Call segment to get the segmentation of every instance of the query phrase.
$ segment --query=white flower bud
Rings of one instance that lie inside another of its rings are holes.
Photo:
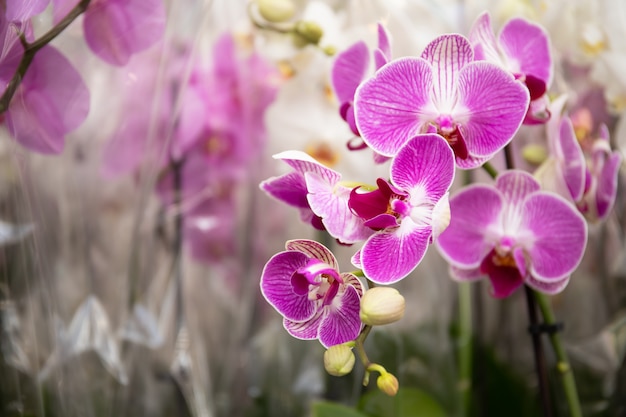
[[[266,20],[273,23],[279,23],[287,21],[292,18],[295,12],[295,8],[293,2],[290,0],[257,0],[257,3],[260,15]]]
[[[374,287],[365,292],[361,299],[360,318],[363,323],[369,325],[383,325],[395,322],[399,320],[403,317],[405,310],[405,299],[395,288],[387,287]]]
[[[326,370],[330,375],[337,376],[343,376],[351,372],[355,363],[355,356],[349,346],[343,344],[329,347],[324,354],[324,365]]]

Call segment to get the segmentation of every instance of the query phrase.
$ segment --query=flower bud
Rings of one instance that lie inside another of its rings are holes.
[[[405,310],[405,299],[395,288],[387,287],[374,287],[365,292],[361,299],[360,316],[361,321],[367,325],[383,325],[395,322],[399,320],[403,317]]]
[[[397,394],[399,387],[399,383],[397,379],[393,374],[385,372],[380,375],[377,380],[377,385],[380,390],[386,394],[390,396],[394,396]]]
[[[308,21],[300,21],[296,23],[293,34],[294,34],[294,42],[297,47],[303,47],[309,44],[317,45],[323,35],[323,31],[321,27],[314,22]]]
[[[522,155],[525,161],[533,165],[539,165],[545,161],[548,156],[546,148],[544,146],[537,144],[529,144],[524,147],[522,151]]]
[[[343,376],[351,372],[355,363],[355,356],[350,347],[344,344],[332,346],[324,352],[324,365],[326,370],[330,375],[337,376]]]
[[[266,20],[273,23],[279,23],[287,21],[295,14],[295,8],[293,2],[290,0],[257,0],[257,3],[260,15]]]

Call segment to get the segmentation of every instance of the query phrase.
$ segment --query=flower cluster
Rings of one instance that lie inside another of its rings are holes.
[[[53,37],[49,34],[59,32],[77,16],[86,6],[83,29],[86,43],[94,53],[109,64],[122,66],[127,63],[131,55],[144,50],[156,43],[162,35],[165,25],[165,13],[162,0],[95,0],[88,2],[73,0],[53,0],[53,11],[55,26],[42,38],[34,39],[31,19],[44,11],[50,0],[8,0],[0,18],[0,41],[2,52],[0,56],[0,87],[2,91],[2,110],[8,131],[15,140],[29,150],[44,154],[58,154],[63,151],[66,134],[78,128],[87,117],[90,107],[90,93],[80,74],[66,57],[56,48],[48,44]]]
[[[570,119],[563,114],[563,99],[552,100],[548,92],[554,74],[548,33],[539,25],[522,18],[510,19],[495,36],[488,12],[476,19],[468,38],[459,34],[444,34],[431,41],[418,57],[391,58],[390,36],[382,25],[377,25],[378,45],[373,52],[375,73],[369,74],[370,51],[362,40],[337,55],[330,75],[342,118],[362,144],[349,140],[348,149],[372,148],[377,163],[389,163],[388,178],[371,178],[371,184],[352,181],[301,151],[286,151],[273,156],[291,166],[292,172],[263,181],[260,188],[274,198],[298,209],[302,219],[344,244],[354,247],[351,263],[370,284],[391,284],[406,278],[420,263],[432,243],[450,265],[451,276],[457,280],[473,280],[488,276],[494,298],[510,297],[522,284],[549,295],[563,290],[583,257],[587,240],[587,221],[605,219],[615,201],[617,173],[622,158],[610,149],[606,126],[592,139],[577,138]],[[274,256],[266,265],[260,286],[267,300],[284,318],[285,328],[294,336],[307,339],[319,338],[326,347],[357,340],[359,327],[372,325],[368,314],[361,311],[362,324],[356,317],[356,307],[362,284],[355,278],[339,274],[335,259],[326,247],[313,254],[314,242],[307,241],[305,250],[291,241],[287,251]],[[511,142],[522,125],[544,125],[550,154],[535,174],[513,168]],[[482,167],[493,176],[494,184],[470,184],[448,198],[455,176],[455,168],[466,170]],[[489,161],[506,149],[507,171],[498,174]],[[335,311],[343,311],[342,322],[330,318]],[[336,367],[343,370],[344,359]]]

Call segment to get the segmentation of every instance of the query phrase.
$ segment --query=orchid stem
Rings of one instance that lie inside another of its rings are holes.
[[[541,334],[537,330],[539,322],[535,300],[532,289],[528,286],[524,286],[525,290],[530,326],[530,331],[532,338],[535,366],[537,372],[542,409],[544,417],[550,417],[552,413],[550,398],[549,393],[548,378],[546,370],[545,356],[544,356],[541,338]]]
[[[367,355],[364,348],[364,343],[370,332],[373,327],[369,325],[365,325],[361,332],[355,341],[355,348],[360,359],[366,370],[371,364]]]
[[[81,0],[62,20],[42,36],[38,39],[31,43],[27,42],[23,33],[19,35],[24,48],[24,52],[17,69],[7,86],[4,92],[0,98],[0,114],[4,113],[8,108],[10,102],[34,58],[36,53],[55,38],[80,15],[85,12],[91,0]]]
[[[485,162],[482,166],[483,169],[494,179],[497,177],[498,173],[496,169],[488,162]]]
[[[557,359],[556,367],[560,377],[570,411],[570,417],[582,417],[582,413],[575,380],[574,375],[565,350],[558,332],[551,332],[549,338]],[[556,325],[556,320],[552,311],[549,299],[544,294],[534,291],[534,297],[542,314],[544,321],[547,325]]]
[[[471,412],[472,374],[472,356],[473,352],[472,343],[472,313],[471,284],[468,282],[463,282],[458,284],[458,305],[459,309],[458,314],[459,325],[457,358],[458,362],[458,377],[457,386],[460,395],[461,411],[461,416],[469,416]]]

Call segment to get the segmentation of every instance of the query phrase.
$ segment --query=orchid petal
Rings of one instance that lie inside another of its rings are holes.
[[[564,277],[553,281],[548,282],[544,281],[540,281],[536,279],[532,276],[527,276],[525,283],[536,290],[546,294],[553,295],[562,292],[569,282],[570,278],[570,274]]]
[[[291,206],[299,208],[309,208],[309,204],[307,200],[307,190],[304,178],[300,173],[292,172],[278,177],[274,177],[264,181],[260,185],[261,189],[274,198]]]
[[[432,234],[431,226],[419,227],[409,218],[404,218],[400,226],[394,229],[382,231],[375,234],[368,239],[361,250],[361,261],[364,274],[375,283],[384,284],[390,284],[401,280],[414,270],[424,257],[427,248]]]
[[[526,75],[531,75],[542,81],[546,86],[550,84],[552,75],[552,61],[548,35],[544,29],[538,25],[521,18],[513,18],[506,23],[499,36],[499,45],[506,56],[511,71],[515,73],[520,73]]]
[[[438,248],[445,259],[454,267],[465,269],[471,269],[478,268],[481,262],[494,246],[496,240],[501,234],[500,218],[504,205],[501,194],[492,188],[484,185],[474,185],[468,187],[450,199],[450,205],[451,217],[449,225],[436,241]]]
[[[49,0],[7,0],[6,5],[5,16],[8,21],[24,22],[37,15],[43,12],[49,3]]]
[[[131,55],[147,48],[157,42],[163,33],[165,26],[165,11],[162,0],[110,0],[106,2],[95,2],[86,10],[84,18],[84,29],[85,39],[91,50],[108,63],[113,65],[122,66],[127,64]]]
[[[571,120],[566,117],[561,120],[559,128],[558,145],[560,152],[559,158],[561,162],[562,175],[571,197],[573,201],[577,201],[581,199],[583,195],[585,184],[585,171],[586,163],[584,155],[575,134]]]
[[[498,176],[495,186],[503,195],[510,206],[519,206],[527,196],[540,190],[540,185],[531,175],[523,171],[519,171],[506,171]]]
[[[587,229],[585,221],[578,211],[558,195],[544,192],[538,192],[528,197],[524,203],[522,210],[521,229],[529,232],[530,236],[519,238],[525,243],[525,248],[531,259],[530,274],[539,281],[551,281],[572,273],[580,262],[586,245],[587,235]]]
[[[311,258],[316,259],[323,262],[338,271],[338,264],[336,259],[332,252],[323,245],[316,241],[305,239],[296,239],[287,241],[285,246],[288,251],[296,251],[304,254]]]
[[[419,131],[424,122],[436,112],[431,103],[432,79],[432,69],[426,61],[416,58],[406,57],[391,62],[380,69],[374,76],[363,83],[357,90],[355,96],[355,116],[358,129],[366,143],[375,151],[385,156],[394,156],[402,146]]]
[[[319,328],[324,318],[324,309],[319,309],[313,317],[303,322],[295,322],[285,318],[283,320],[283,325],[284,327],[290,335],[298,339],[305,340],[310,340],[317,339],[319,334]]]
[[[469,39],[474,49],[475,60],[484,60],[504,66],[500,55],[498,51],[497,43],[491,25],[490,16],[488,12],[483,12],[475,21],[470,31]]]
[[[351,261],[352,265],[359,269],[362,269],[361,256],[361,249],[360,249],[351,257]]]
[[[390,37],[384,25],[377,23],[378,42],[377,49],[374,50],[374,56],[376,69],[380,68],[391,60],[391,52]]]
[[[344,243],[353,243],[364,240],[372,234],[371,230],[363,225],[363,220],[352,212],[349,207],[348,203],[352,189],[339,185],[331,186],[314,173],[305,173],[305,178],[307,186],[308,192],[307,198],[311,208],[316,215],[322,218],[322,222],[330,235]]]
[[[340,103],[350,102],[353,100],[356,89],[365,77],[369,64],[369,51],[365,42],[359,41],[338,55],[332,67],[331,78],[332,85]]]
[[[598,182],[596,193],[596,198],[597,214],[600,219],[605,218],[612,209],[615,202],[617,191],[618,174],[622,159],[621,154],[614,152],[608,158],[604,164],[601,172],[597,180]]]
[[[449,272],[452,279],[457,281],[464,282],[471,282],[479,280],[483,278],[484,274],[481,272],[479,267],[474,268],[466,269],[459,268],[452,265],[450,265]]]
[[[89,92],[80,75],[66,58],[52,46],[46,46],[39,50],[23,80],[20,89],[10,104],[7,114],[7,125],[13,137],[22,145],[32,150],[46,154],[54,154],[62,152],[64,145],[64,138],[65,134],[77,128],[85,119],[89,111]]]
[[[481,157],[494,154],[508,144],[519,128],[525,116],[529,101],[529,95],[527,89],[520,83],[514,80],[512,76],[497,66],[487,62],[482,61],[469,64],[460,71],[458,79],[459,101],[452,116],[459,125],[459,129],[466,141],[466,145],[470,155]]]
[[[260,284],[262,293],[270,305],[271,305],[282,315],[286,318],[293,321],[305,321],[311,319],[317,310],[314,302],[308,299],[308,294],[297,294],[294,290],[292,283],[292,276],[298,269],[307,265],[309,258],[306,254],[293,251],[288,252],[282,252],[275,255],[268,261],[263,270]]]
[[[433,98],[435,105],[440,113],[449,113],[457,100],[457,81],[460,71],[474,59],[473,51],[469,42],[466,38],[461,35],[455,34],[449,34],[440,36],[427,45],[421,57],[427,61],[432,65],[434,94]]]
[[[273,156],[273,158],[282,160],[295,170],[297,172],[303,174],[307,172],[312,172],[317,174],[329,184],[333,185],[341,179],[341,174],[325,166],[306,153],[301,151],[291,150],[282,152]]]
[[[396,187],[408,191],[412,198],[420,197],[436,203],[448,191],[454,178],[454,155],[446,140],[437,134],[424,134],[415,136],[401,148],[392,163],[390,169],[392,182]]]
[[[362,284],[358,278],[354,275],[351,273],[342,273],[341,276],[344,284],[352,286],[356,291],[360,298],[363,294],[363,289]]]
[[[331,305],[327,307],[327,313],[319,327],[319,340],[326,348],[336,345],[351,341],[357,338],[360,332],[361,324],[359,313],[360,309],[360,299],[355,288],[351,286],[346,286],[344,293],[334,299]]]

